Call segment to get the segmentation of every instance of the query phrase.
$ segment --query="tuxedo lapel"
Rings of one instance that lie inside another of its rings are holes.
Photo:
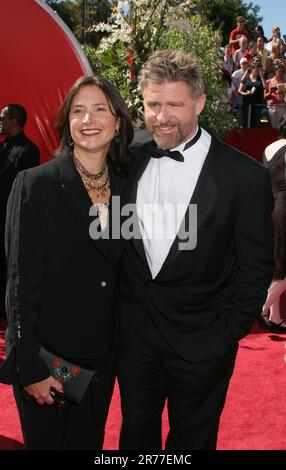
[[[151,158],[149,154],[145,154],[143,145],[143,148],[133,150],[133,155],[135,152],[139,152],[139,155],[135,157],[135,161],[133,166],[130,172],[127,197],[129,203],[136,205],[137,193],[138,187],[138,183],[148,164]],[[143,242],[139,225],[139,221],[138,216],[136,211],[133,218],[134,222],[133,232],[138,235],[134,237],[133,236],[132,240],[138,253],[144,262],[149,266],[147,260]]]
[[[200,174],[194,191],[189,203],[189,205],[196,205],[197,209],[197,224],[193,227],[189,220],[189,207],[188,207],[177,236],[174,241],[167,257],[157,277],[157,279],[168,266],[171,263],[175,260],[177,256],[185,252],[179,249],[179,244],[183,244],[188,243],[184,240],[180,240],[179,235],[181,233],[189,232],[190,239],[196,236],[196,232],[199,233],[199,230],[202,224],[212,209],[219,195],[219,190],[216,181],[216,159],[215,157],[218,151],[218,141],[214,138],[212,138],[212,142]]]
[[[108,164],[110,184],[110,190],[111,196],[109,206],[108,219],[109,233],[109,237],[113,239],[111,244],[108,239],[100,239],[101,243],[100,246],[102,250],[104,249],[107,255],[113,263],[116,263],[118,258],[121,254],[123,247],[123,243],[121,231],[122,225],[122,217],[121,212],[122,208],[123,198],[127,178],[122,176],[118,176],[115,172],[111,162],[107,157]]]
[[[132,203],[136,203],[138,183],[148,164],[151,158],[149,154],[145,154],[144,148],[144,147],[132,149],[132,155],[134,155],[134,162],[132,165],[128,181],[128,202]],[[135,156],[135,153],[139,153],[139,155]]]
[[[190,204],[193,204],[197,206],[197,229],[198,231],[202,224],[214,205],[216,201],[219,194],[219,190],[216,181],[217,180],[216,175],[217,170],[216,165],[217,164],[216,157],[218,153],[218,147],[219,143],[216,139],[212,137],[211,145],[207,155],[196,185],[195,189],[190,201]]]

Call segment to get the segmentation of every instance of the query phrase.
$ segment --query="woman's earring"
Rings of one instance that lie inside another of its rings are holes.
[[[115,143],[118,144],[120,143],[120,133],[119,129],[116,129],[115,135],[114,138]]]
[[[73,149],[74,143],[70,135],[67,140],[67,146],[69,149]]]

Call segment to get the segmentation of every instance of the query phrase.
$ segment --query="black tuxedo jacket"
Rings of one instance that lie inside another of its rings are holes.
[[[213,137],[211,145],[190,203],[197,205],[198,226],[196,247],[188,251],[179,251],[180,240],[176,238],[158,275],[152,279],[146,258],[142,239],[132,239],[127,242],[123,258],[123,276],[121,286],[121,335],[127,340],[135,329],[140,331],[143,318],[146,314],[150,314],[155,324],[170,345],[184,358],[196,361],[208,356],[223,353],[234,342],[246,335],[261,311],[273,273],[273,231],[272,218],[273,200],[269,175],[265,168],[254,160]],[[137,184],[151,157],[145,154],[144,145],[135,149],[134,161],[126,191],[128,203],[136,203]]]
[[[39,345],[44,345],[49,349],[76,363],[85,364],[106,360],[116,343],[118,324],[116,309],[117,302],[119,261],[123,247],[122,240],[99,239],[93,240],[89,234],[90,225],[93,218],[88,215],[92,203],[78,173],[75,168],[70,155],[65,155],[38,167],[20,173],[15,182],[8,202],[6,230],[6,246],[8,266],[7,311],[9,323],[7,333],[8,356],[0,372],[0,380],[7,383],[17,381],[16,366],[19,368],[20,380],[23,385],[37,382],[49,376],[46,366],[38,355]],[[119,196],[124,189],[125,179],[117,176],[109,162],[110,183],[112,196]],[[112,211],[112,203],[110,209],[110,220]]]

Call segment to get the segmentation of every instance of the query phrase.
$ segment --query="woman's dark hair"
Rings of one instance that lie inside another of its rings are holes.
[[[97,86],[105,95],[110,106],[110,110],[114,115],[113,108],[117,118],[119,118],[120,125],[118,143],[113,139],[109,152],[110,159],[117,173],[124,174],[128,171],[129,163],[129,156],[128,147],[133,138],[134,131],[132,121],[126,104],[114,85],[104,78],[100,76],[83,76],[76,81],[70,90],[59,110],[56,125],[56,129],[61,140],[59,152],[66,152],[70,150],[72,142],[69,123],[69,116],[73,99],[82,88],[91,85]]]
[[[286,138],[286,115],[285,113],[279,122],[279,124],[278,133],[281,138]]]
[[[261,25],[257,25],[256,28],[260,33],[261,37],[265,36],[264,35],[264,30],[262,26]]]

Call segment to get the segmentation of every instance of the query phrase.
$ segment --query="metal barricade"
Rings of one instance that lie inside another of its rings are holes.
[[[275,104],[271,105],[264,103],[266,104],[253,104],[243,105],[244,124],[243,127],[246,128],[255,127],[259,127],[265,125],[270,125],[274,128],[278,128],[281,118],[286,115],[286,103],[280,104]]]

